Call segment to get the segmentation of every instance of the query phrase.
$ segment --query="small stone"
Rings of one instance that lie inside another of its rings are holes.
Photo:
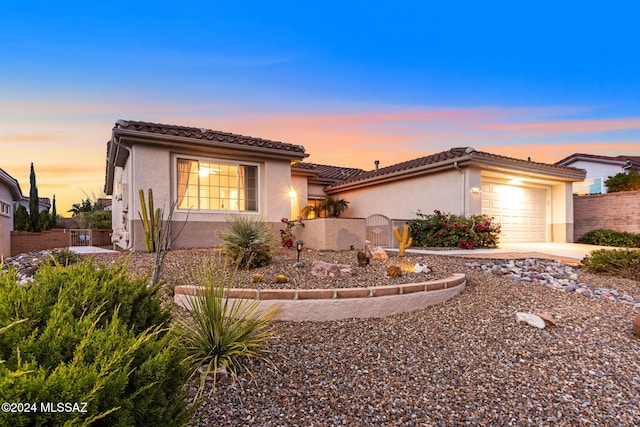
[[[519,312],[515,314],[517,322],[524,322],[530,325],[540,329],[544,329],[546,325],[544,320],[540,317],[536,315],[528,313]]]
[[[401,268],[397,266],[391,266],[387,268],[387,276],[392,277],[400,277],[402,274]]]
[[[388,254],[380,247],[373,245],[370,241],[366,240],[365,243],[365,255],[372,259],[386,259],[388,258]]]

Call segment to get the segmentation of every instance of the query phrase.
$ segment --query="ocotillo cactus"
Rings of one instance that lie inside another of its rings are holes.
[[[161,237],[160,221],[161,213],[160,207],[154,211],[153,196],[152,189],[148,189],[149,205],[149,213],[147,210],[143,191],[141,188],[139,191],[141,211],[139,214],[142,221],[143,222],[145,242],[146,248],[148,252],[154,252],[157,250]]]
[[[398,227],[394,227],[394,234],[399,243],[399,256],[402,257],[405,255],[405,249],[411,246],[412,242],[412,237],[409,237],[409,227],[405,224],[403,228],[403,232],[401,236]]]

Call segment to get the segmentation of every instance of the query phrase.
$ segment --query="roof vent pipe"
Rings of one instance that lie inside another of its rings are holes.
[[[375,166],[375,171],[378,171],[379,170],[379,166],[380,162],[379,160],[375,160],[374,162]]]

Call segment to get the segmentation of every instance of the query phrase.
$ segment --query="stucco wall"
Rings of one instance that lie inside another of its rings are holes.
[[[296,227],[294,230],[295,238],[303,240],[306,248],[322,250],[347,250],[352,248],[363,249],[366,236],[366,226],[365,219],[335,218],[318,218],[310,220],[304,222],[304,227]]]
[[[597,229],[609,229],[634,233],[640,233],[640,190],[638,191],[621,192],[584,196],[580,197],[576,196],[573,197],[574,216],[574,233],[576,240],[588,232]]]
[[[3,213],[0,209],[0,257],[6,257],[10,256],[11,248],[11,232],[13,229],[13,199],[10,191],[4,184],[0,183],[0,202],[1,202],[9,206],[9,213]]]
[[[374,186],[372,187],[341,192],[333,197],[341,198],[350,202],[349,207],[343,216],[355,218],[365,218],[374,214],[381,214],[393,219],[410,219],[414,218],[418,210],[426,214],[432,213],[435,209],[458,214],[463,212],[463,185],[466,185],[465,178],[460,172],[454,170]]]
[[[148,188],[153,189],[155,207],[165,207],[165,217],[175,196],[175,174],[174,163],[176,155],[182,155],[231,161],[243,161],[259,165],[259,199],[258,212],[242,212],[222,211],[218,212],[176,211],[172,217],[177,224],[181,224],[188,219],[188,225],[176,243],[176,247],[203,247],[219,245],[218,231],[226,227],[226,222],[232,214],[246,215],[262,219],[269,223],[280,224],[280,219],[291,215],[291,201],[290,192],[291,188],[290,165],[289,160],[265,160],[255,156],[243,156],[239,158],[217,153],[177,153],[161,148],[135,145],[127,164],[132,166],[130,178],[126,169],[122,171],[123,180],[128,179],[128,195],[123,195],[122,206],[128,205],[128,212],[122,211],[126,219],[122,225],[129,230],[129,238],[134,250],[144,250],[143,232],[139,219],[140,206],[139,189],[144,189],[146,199]],[[116,212],[120,209],[117,205],[114,209],[114,227],[120,223]]]

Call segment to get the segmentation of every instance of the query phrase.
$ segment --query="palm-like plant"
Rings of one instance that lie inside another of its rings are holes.
[[[317,218],[321,217],[336,218],[338,217],[348,208],[349,202],[343,199],[339,199],[329,196],[316,205],[311,205],[304,207],[301,213],[306,219],[311,215]]]
[[[201,398],[208,377],[213,374],[213,389],[215,389],[218,372],[224,369],[236,380],[239,372],[244,371],[252,374],[247,365],[247,358],[256,358],[265,359],[264,353],[269,353],[262,347],[277,334],[272,322],[280,311],[277,307],[262,311],[258,310],[258,300],[229,299],[227,290],[234,284],[236,269],[230,271],[226,262],[221,269],[215,260],[192,274],[192,282],[204,287],[203,293],[190,298],[186,303],[191,312],[179,314],[175,322],[176,332],[187,355],[183,362],[190,373],[190,379],[200,374],[200,383],[195,399]]]
[[[273,235],[268,224],[261,220],[248,217],[238,216],[233,216],[229,222],[229,227],[220,233],[220,236],[225,242],[222,246],[228,256],[242,268],[251,268],[265,265],[270,262],[273,251],[272,247],[273,239]]]

